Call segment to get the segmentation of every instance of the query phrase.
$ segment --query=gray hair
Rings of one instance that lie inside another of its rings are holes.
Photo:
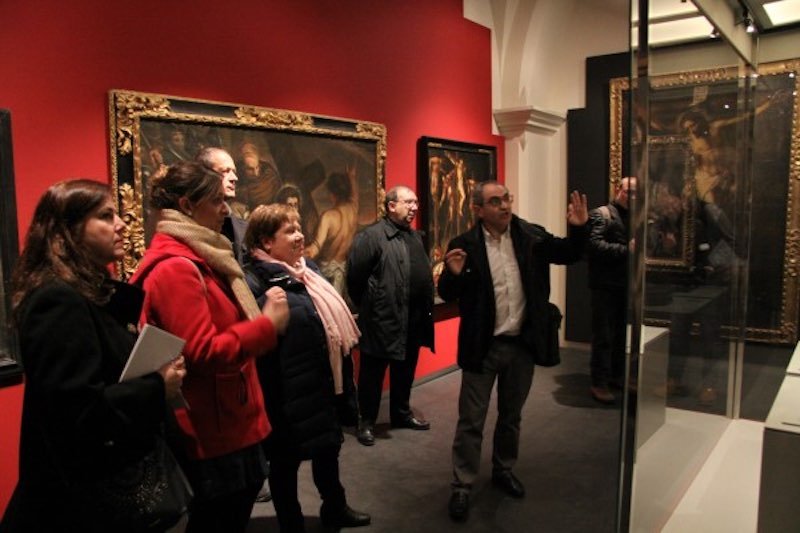
[[[209,146],[210,147],[205,147],[199,151],[195,157],[195,161],[200,163],[209,170],[213,170],[214,162],[215,155],[219,153],[224,153],[230,155],[227,151],[219,147]]]

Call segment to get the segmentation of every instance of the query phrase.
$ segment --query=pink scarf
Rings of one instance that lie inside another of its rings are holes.
[[[254,259],[281,265],[297,280],[304,284],[319,315],[325,330],[330,363],[334,378],[335,390],[337,394],[343,392],[342,381],[342,357],[348,356],[352,348],[357,345],[360,333],[353,317],[343,299],[326,279],[310,269],[306,268],[306,262],[302,257],[296,266],[291,266],[284,262],[274,258],[261,248],[254,248],[250,253]]]

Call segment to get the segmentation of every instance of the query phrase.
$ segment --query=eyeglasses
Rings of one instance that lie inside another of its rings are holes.
[[[406,199],[402,200],[398,200],[394,203],[402,203],[409,206],[418,205],[418,200],[415,200]]]
[[[487,199],[486,199],[484,203],[489,205],[493,207],[500,207],[503,203],[512,204],[514,199],[513,195],[509,194],[506,194],[501,197],[499,196],[493,196]]]

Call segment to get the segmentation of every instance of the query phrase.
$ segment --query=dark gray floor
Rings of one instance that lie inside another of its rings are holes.
[[[619,452],[620,406],[602,407],[588,396],[588,351],[562,347],[562,364],[554,368],[537,368],[532,391],[523,413],[520,459],[514,471],[526,486],[527,494],[523,500],[515,500],[494,489],[490,482],[491,434],[497,411],[492,403],[486,425],[481,476],[473,490],[470,516],[466,523],[457,524],[450,521],[447,512],[451,474],[450,450],[455,426],[460,372],[456,371],[416,387],[412,393],[412,407],[432,423],[432,430],[425,432],[389,429],[386,401],[382,407],[377,445],[369,448],[361,446],[350,431],[343,446],[340,462],[343,483],[351,506],[373,515],[373,525],[359,530],[365,533],[382,532],[440,533],[451,532],[610,532],[614,530],[617,489],[617,469]],[[325,531],[318,520],[320,500],[311,480],[309,464],[304,462],[300,474],[301,498],[308,532]],[[271,503],[256,504],[248,532],[278,531]]]

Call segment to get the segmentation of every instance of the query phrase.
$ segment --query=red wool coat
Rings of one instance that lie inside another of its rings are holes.
[[[206,262],[184,244],[168,235],[156,233],[131,282],[142,286],[146,292],[141,320],[161,328],[187,341],[183,353],[186,360],[187,372],[182,389],[189,408],[176,410],[177,419],[185,437],[187,455],[192,459],[207,459],[233,452],[259,442],[269,434],[270,428],[256,371],[255,359],[274,349],[277,343],[276,331],[268,318],[262,317],[249,321],[236,303],[227,281],[213,272]]]

